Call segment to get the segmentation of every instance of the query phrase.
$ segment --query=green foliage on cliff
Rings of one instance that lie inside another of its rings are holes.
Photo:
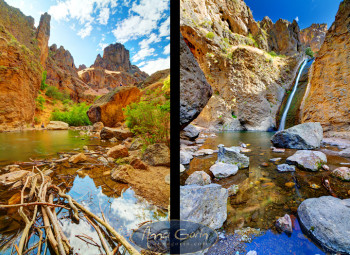
[[[126,125],[133,133],[141,138],[146,146],[155,143],[165,143],[169,145],[170,137],[170,102],[169,98],[170,90],[170,77],[164,81],[162,88],[158,88],[152,91],[141,98],[140,102],[130,104],[125,108],[123,109],[126,120]]]
[[[54,99],[58,100],[63,101],[68,99],[69,101],[70,97],[69,93],[65,92],[60,92],[57,87],[52,86],[48,86],[45,95]]]
[[[307,49],[306,47],[305,54],[311,57],[312,59],[314,56],[314,52],[312,51],[310,47],[308,47]]]
[[[207,38],[212,39],[214,38],[214,33],[212,32],[208,32],[206,35]]]
[[[85,104],[86,103],[83,103],[79,104],[75,104],[67,109],[67,111],[60,111],[56,109],[52,112],[50,120],[57,121],[62,121],[67,123],[71,126],[78,126],[91,125],[91,123],[87,115],[87,112],[90,106]]]
[[[44,109],[44,104],[46,100],[42,97],[44,96],[39,95],[41,96],[38,96],[35,100],[36,104],[36,108],[41,111]]]
[[[46,84],[47,72],[46,70],[45,70],[42,75],[41,87],[40,88],[41,90],[45,90],[48,86],[48,84]]]

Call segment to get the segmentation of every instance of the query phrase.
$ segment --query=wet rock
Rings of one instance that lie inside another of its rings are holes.
[[[277,162],[283,159],[281,158],[273,158],[268,161],[273,162]]]
[[[224,147],[225,146],[221,144],[219,145],[218,146],[218,156],[217,163],[222,162],[220,163],[225,163],[237,165],[239,169],[243,168],[247,168],[249,165],[249,157],[245,156],[245,155],[240,153],[240,147],[232,147],[228,148]]]
[[[277,153],[284,153],[285,151],[285,149],[279,148],[277,148],[273,147],[272,152]]]
[[[190,163],[190,162],[193,158],[192,154],[190,152],[186,151],[182,151],[184,150],[180,151],[180,164],[186,165]]]
[[[202,186],[206,185],[211,184],[211,179],[209,175],[203,171],[196,171],[190,175],[186,180],[185,184],[187,185],[191,185],[193,184]]]
[[[104,128],[104,124],[101,122],[97,122],[93,124],[92,131],[96,132],[100,131]]]
[[[248,153],[251,152],[251,149],[249,149],[241,147],[240,150],[240,152],[244,153]]]
[[[345,253],[350,253],[350,237],[349,239],[350,231],[350,199],[346,199],[342,200],[331,196],[323,196],[318,198],[309,198],[302,202],[298,208],[298,214],[301,224],[310,236],[316,239],[321,245],[334,252]]]
[[[74,155],[69,158],[69,162],[75,164],[77,163],[86,161],[87,159],[86,155],[84,153],[81,153]]]
[[[290,216],[287,214],[285,214],[284,217],[282,217],[277,220],[275,225],[278,230],[287,234],[292,234],[292,222]]]
[[[197,156],[212,155],[214,152],[214,150],[208,149],[203,149],[199,150],[197,152],[193,153],[193,156]]]
[[[289,188],[291,188],[295,186],[295,183],[293,182],[289,182],[285,183],[285,186]]]
[[[69,128],[69,124],[66,123],[61,121],[50,121],[48,125],[47,124],[47,129],[52,130],[67,130]]]
[[[217,162],[219,163],[215,163],[212,167],[211,165],[210,170],[216,178],[224,178],[234,175],[238,172],[238,165],[236,164],[237,165],[227,163]]]
[[[108,140],[114,137],[120,141],[122,141],[128,138],[133,136],[133,134],[130,130],[126,129],[118,128],[114,128],[104,127],[101,131],[100,135],[101,139],[106,140]]]
[[[24,170],[18,170],[20,171],[11,172],[1,175],[0,176],[0,187],[7,187],[21,180],[29,174],[31,173],[31,172]]]
[[[180,216],[181,220],[186,220],[194,222],[203,224],[214,229],[221,228],[227,217],[227,205],[228,191],[220,185],[216,184],[210,184],[205,186],[193,185],[186,185],[180,187]]]
[[[147,170],[148,168],[146,164],[140,159],[139,158],[135,158],[131,160],[130,163],[130,164],[133,168],[138,169]]]
[[[119,141],[114,137],[108,140],[110,141],[108,142],[115,143]]]
[[[339,156],[344,157],[350,157],[350,148],[346,148],[346,149],[339,152]]]
[[[339,167],[332,171],[332,175],[333,175],[341,179],[342,180],[346,181],[350,181],[350,168],[346,167]]]
[[[113,147],[108,150],[107,155],[109,157],[111,157],[115,159],[126,157],[130,156],[129,155],[128,149],[123,145],[118,145]]]
[[[184,128],[193,120],[197,117],[205,106],[212,95],[212,89],[210,85],[207,81],[203,72],[195,58],[189,48],[186,44],[181,34],[180,37],[180,128]]]
[[[184,165],[180,164],[180,173],[186,172],[184,171],[186,170],[184,166]]]
[[[228,194],[229,196],[236,195],[239,190],[239,186],[235,184],[234,184],[227,189],[228,190]]]
[[[274,136],[270,139],[275,146],[282,148],[288,148],[304,150],[309,150],[319,148],[323,137],[323,133],[322,126],[317,122],[308,122],[310,123],[305,123],[297,125],[293,127],[280,131],[276,132]]]
[[[129,172],[135,171],[133,167],[131,165],[125,164],[124,165],[120,165],[115,168],[111,171],[111,178],[116,181],[119,182],[124,183],[128,183],[128,179],[130,176]]]
[[[262,164],[261,162],[261,166],[266,167],[270,166],[269,165],[267,162],[263,162]]]
[[[328,165],[322,165],[322,167],[324,170],[329,171],[330,169]]]
[[[325,154],[321,152],[317,151],[299,150],[301,151],[298,151],[293,155],[287,158],[286,161],[288,164],[292,164],[296,165],[300,168],[307,170],[313,171],[317,171],[321,168],[324,163],[327,163],[327,158]]]
[[[312,184],[311,183],[310,188],[315,189],[320,189],[320,186],[316,184]]]
[[[170,152],[169,147],[164,144],[158,143],[148,146],[148,147],[145,151],[141,159],[149,165],[156,166],[170,166]]]
[[[279,164],[281,165],[277,165],[277,170],[280,172],[295,172],[295,166],[293,165],[283,164]]]
[[[139,138],[138,138],[134,140],[131,144],[129,148],[130,152],[131,151],[137,150],[142,148],[143,144],[142,140]]]
[[[184,128],[180,133],[180,137],[183,139],[191,140],[193,141],[198,137],[200,133],[200,129],[195,126],[191,124],[190,124]]]

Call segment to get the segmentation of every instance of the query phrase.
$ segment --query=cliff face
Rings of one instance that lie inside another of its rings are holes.
[[[194,123],[206,127],[227,130],[272,130],[276,125],[275,117],[286,90],[290,88],[296,72],[302,57],[302,48],[298,38],[299,28],[296,22],[291,23],[280,19],[275,25],[267,17],[260,23],[254,21],[251,11],[242,0],[226,1],[221,0],[195,1],[181,0],[181,32],[188,46],[198,62],[214,92],[208,103]],[[273,50],[278,54],[283,54],[288,56],[277,56],[267,53]]]
[[[311,26],[300,31],[300,40],[302,44],[303,44],[305,48],[310,47],[313,52],[318,52],[320,49],[323,43],[328,29],[327,24],[312,24]]]
[[[313,64],[307,91],[304,97],[301,112],[301,122],[316,121],[321,123],[325,131],[350,131],[350,116],[349,112],[350,104],[350,92],[349,88],[350,84],[350,10],[350,0],[345,0],[340,5],[334,22],[328,31],[323,44]]]
[[[48,43],[50,35],[50,24],[51,16],[46,13],[42,15],[40,21],[37,31],[36,38],[38,42],[38,46],[39,46],[41,52],[40,57],[40,61],[42,66],[45,66],[45,63],[48,56]]]

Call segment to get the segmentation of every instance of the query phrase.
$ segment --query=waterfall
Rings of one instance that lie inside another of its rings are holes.
[[[300,69],[294,86],[293,90],[288,99],[281,119],[278,131],[284,130],[285,126],[285,124],[288,112],[292,101],[295,93],[296,92],[300,77],[302,73],[304,68],[308,61],[309,60],[305,59]]]

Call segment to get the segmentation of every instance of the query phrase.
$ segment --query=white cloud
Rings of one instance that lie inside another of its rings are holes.
[[[130,13],[134,12],[134,14],[125,19],[117,25],[117,26],[113,31],[113,33],[116,38],[118,42],[124,43],[130,40],[133,40],[149,34],[158,27],[158,23],[162,18],[165,11],[169,9],[169,0],[141,0],[139,4],[133,3]]]
[[[106,43],[100,42],[98,45],[99,48],[95,51],[103,51],[105,47],[106,47],[110,44]]]
[[[170,35],[170,17],[168,17],[161,25],[159,28],[159,36],[161,37],[165,37]]]
[[[155,49],[153,48],[144,48],[140,50],[132,57],[132,61],[135,62],[145,59],[147,56],[151,56],[154,53]]]
[[[141,70],[151,75],[152,74],[157,71],[165,69],[170,68],[170,56],[166,58],[161,58],[154,60],[146,62],[147,63],[140,67]]]
[[[109,8],[102,8],[100,11],[99,18],[98,16],[98,21],[101,23],[99,24],[106,25],[108,24],[109,15],[110,13]]]
[[[298,16],[294,19],[298,22],[299,22],[299,20]]]
[[[168,45],[164,47],[163,55],[164,53],[165,55],[170,54],[170,44],[168,44]]]
[[[83,39],[91,34],[92,28],[93,30],[91,23],[87,23],[84,28],[81,29],[78,33],[79,36]]]

